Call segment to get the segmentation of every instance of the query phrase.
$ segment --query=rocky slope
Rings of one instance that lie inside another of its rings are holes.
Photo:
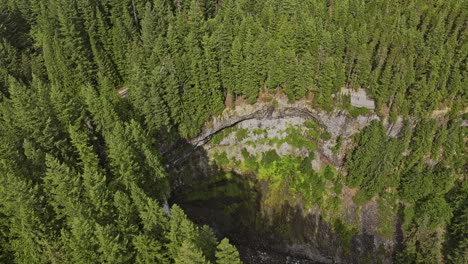
[[[332,165],[336,167],[341,167],[343,163],[345,155],[350,146],[351,136],[370,124],[371,121],[381,119],[376,114],[372,113],[355,117],[351,117],[347,111],[343,110],[335,110],[331,112],[312,108],[309,102],[304,99],[290,104],[285,96],[277,96],[274,101],[268,102],[260,101],[252,105],[245,104],[237,106],[233,109],[227,109],[219,116],[215,117],[204,126],[200,135],[190,140],[190,143],[195,146],[203,146],[206,150],[210,150],[214,146],[209,144],[205,145],[211,137],[227,128],[234,126],[241,129],[246,129],[252,131],[256,129],[262,129],[267,131],[261,134],[250,133],[248,137],[240,141],[232,134],[222,140],[219,145],[222,146],[229,146],[229,152],[230,156],[240,156],[233,154],[239,152],[239,148],[246,147],[250,153],[256,154],[264,152],[272,147],[259,144],[255,144],[255,147],[244,144],[250,141],[257,141],[262,138],[276,138],[281,136],[280,133],[286,129],[290,125],[303,125],[306,120],[312,120],[325,130],[331,134],[331,139],[319,143],[317,152],[319,155],[315,161],[314,168],[319,169],[323,163]],[[403,126],[402,118],[398,118],[396,122],[390,123],[385,119],[383,120],[387,130],[387,135],[393,137],[397,135]],[[338,137],[343,139],[343,149],[338,153],[333,153],[330,148],[335,145]],[[292,147],[287,145],[277,149],[279,154],[286,155],[293,151]]]
[[[199,136],[189,142],[194,146],[200,146],[214,163],[212,157],[224,152],[229,160],[243,161],[242,150],[246,150],[252,155],[257,157],[268,150],[275,150],[281,157],[286,155],[306,157],[310,151],[316,153],[312,163],[313,170],[320,171],[327,165],[333,166],[339,174],[346,175],[343,166],[347,154],[353,147],[352,136],[380,117],[372,113],[352,118],[346,110],[328,112],[312,108],[306,99],[290,104],[285,97],[278,96],[268,102],[260,101],[253,105],[244,104],[231,109],[226,109],[222,114],[206,124]],[[257,196],[256,214],[267,221],[263,229],[273,228],[273,233],[280,229],[288,230],[286,235],[270,246],[285,254],[302,258],[321,263],[356,263],[364,261],[390,263],[392,254],[396,245],[396,237],[385,237],[379,231],[380,223],[377,202],[373,200],[360,207],[356,206],[351,199],[356,191],[343,186],[343,191],[338,197],[342,202],[338,210],[330,212],[317,205],[306,210],[300,198],[291,196],[286,198],[289,202],[279,208],[265,206],[268,189],[267,183],[257,181],[255,191]],[[328,133],[328,137],[315,141],[316,149],[312,150],[304,147],[300,147],[284,142],[291,128],[302,133],[306,132],[305,123],[311,120],[320,127],[321,133]],[[357,227],[357,232],[350,234],[348,245],[343,245],[343,234],[337,234],[332,231],[332,223],[338,219],[347,225]],[[383,119],[389,136],[396,137],[403,126],[403,120],[399,119],[392,124]],[[212,219],[201,217],[201,222],[213,225],[222,225],[223,220],[211,224]],[[246,172],[235,166],[229,166],[228,170],[241,174]],[[243,243],[254,238],[246,236],[237,240]],[[220,133],[224,133],[215,143],[211,139]],[[340,141],[341,147],[332,151],[335,145]],[[252,257],[252,262],[262,262],[258,258]],[[244,132],[242,138],[237,134],[240,129]],[[271,258],[263,263],[274,263]],[[251,249],[256,246],[251,244],[249,253],[252,254]],[[327,195],[334,196],[333,192],[329,191]],[[271,233],[269,238],[276,238]],[[237,232],[232,230],[225,232]]]

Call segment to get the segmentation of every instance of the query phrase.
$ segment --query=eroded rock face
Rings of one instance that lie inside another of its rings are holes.
[[[375,114],[370,114],[359,116],[355,118],[351,117],[346,111],[335,110],[331,112],[327,112],[322,110],[314,109],[304,101],[298,101],[294,103],[289,103],[286,99],[279,98],[273,103],[258,102],[252,105],[244,105],[238,106],[233,109],[227,109],[219,116],[215,117],[204,126],[200,135],[190,140],[191,145],[200,146],[206,143],[211,136],[228,127],[239,124],[248,120],[263,120],[262,122],[250,123],[253,127],[267,127],[274,126],[276,121],[280,126],[281,122],[280,119],[295,118],[301,118],[305,120],[312,120],[323,127],[335,137],[340,136],[349,137],[371,123],[369,122],[380,118]],[[395,123],[390,123],[386,122],[389,136],[396,136],[403,126],[403,120],[399,118]],[[248,125],[240,125],[245,128]]]
[[[313,163],[313,168],[318,171],[325,163],[340,169],[343,165],[346,153],[352,148],[351,136],[360,131],[374,120],[381,119],[375,114],[368,114],[359,116],[355,118],[351,117],[347,111],[337,110],[330,112],[312,108],[306,101],[298,101],[290,104],[285,98],[277,98],[274,103],[258,102],[252,105],[242,105],[232,109],[226,109],[222,114],[206,124],[199,136],[190,140],[191,145],[202,146],[208,151],[213,147],[206,144],[212,136],[226,128],[234,126],[239,129],[246,129],[251,131],[257,129],[265,129],[266,133],[258,134],[250,133],[247,138],[240,141],[232,133],[222,140],[219,146],[225,146],[229,157],[239,159],[241,149],[245,148],[252,154],[260,154],[271,149],[271,145],[258,143],[261,138],[281,138],[285,136],[281,132],[291,125],[303,125],[305,121],[312,120],[333,136],[328,140],[322,140],[318,145],[316,158]],[[289,155],[293,153],[303,156],[307,155],[308,151],[304,149],[295,149],[286,143],[275,149],[279,155]],[[403,120],[399,118],[393,124],[384,119],[384,124],[387,128],[387,134],[392,137],[397,136],[403,126]],[[331,148],[336,145],[336,141],[339,136],[343,139],[342,150],[336,153],[332,152]],[[249,141],[256,142],[255,146],[244,144]]]
[[[332,165],[339,173],[346,173],[343,169],[347,153],[354,148],[351,137],[375,120],[381,119],[375,114],[367,114],[353,118],[345,111],[337,110],[330,112],[314,109],[305,101],[290,103],[285,99],[277,98],[275,102],[259,102],[253,105],[242,105],[232,109],[225,110],[222,115],[216,117],[204,127],[201,134],[189,142],[195,146],[200,146],[209,154],[225,152],[230,160],[242,160],[241,151],[245,148],[250,154],[259,156],[263,153],[273,149],[281,156],[289,155],[305,157],[311,150],[306,148],[294,147],[287,143],[273,145],[269,139],[282,139],[287,135],[283,132],[290,127],[304,127],[306,120],[312,120],[332,137],[318,140],[312,165],[314,170],[319,171],[326,165]],[[325,220],[320,209],[305,212],[301,209],[292,215],[286,217],[294,223],[291,227],[294,231],[293,239],[283,246],[281,250],[293,256],[301,256],[320,263],[359,263],[364,255],[381,250],[392,252],[396,242],[394,238],[387,238],[381,235],[378,230],[380,224],[377,205],[375,201],[371,201],[360,208],[354,204],[352,200],[355,190],[344,187],[342,199],[343,203],[339,213],[345,222],[358,227],[359,233],[353,236],[352,241],[351,251],[347,252],[343,249],[339,236],[331,231],[331,224]],[[228,134],[219,142],[215,144],[208,143],[213,135],[233,126],[248,131],[245,136],[239,139],[234,132]],[[397,136],[403,126],[403,121],[400,117],[396,122],[390,123],[383,119],[384,124],[387,128],[387,135],[393,137]],[[391,255],[370,259],[378,259],[384,263],[391,263]],[[339,137],[342,141],[342,145],[339,151],[331,151],[337,143]]]

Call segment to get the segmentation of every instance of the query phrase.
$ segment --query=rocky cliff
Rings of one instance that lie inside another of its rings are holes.
[[[373,113],[352,117],[344,110],[336,110],[329,112],[312,108],[306,100],[289,103],[286,98],[278,96],[269,102],[260,101],[253,105],[240,105],[232,109],[228,109],[205,125],[200,135],[190,141],[192,145],[202,147],[214,164],[216,162],[214,157],[223,153],[230,165],[224,166],[226,171],[231,171],[241,175],[247,173],[238,165],[245,160],[242,152],[246,150],[252,157],[261,157],[262,153],[273,150],[281,156],[291,156],[306,157],[312,151],[315,157],[312,161],[312,168],[317,172],[322,171],[325,166],[332,166],[340,177],[345,177],[346,173],[343,166],[347,155],[353,147],[352,136],[380,117]],[[303,199],[295,195],[286,195],[282,198],[288,203],[268,204],[269,188],[266,182],[256,180],[254,175],[256,202],[254,216],[265,220],[265,225],[259,227],[264,231],[270,229],[268,238],[281,237],[271,247],[290,256],[300,256],[307,260],[322,263],[356,263],[364,261],[389,263],[396,244],[395,235],[388,237],[382,235],[379,230],[381,226],[377,202],[373,200],[362,206],[356,206],[352,200],[355,190],[343,186],[343,191],[339,194],[334,193],[331,182],[327,182],[327,189],[324,203],[337,199],[342,201],[336,209],[330,210],[327,206],[315,205],[305,209]],[[307,134],[307,123],[311,121],[317,125],[316,132],[328,136],[317,137],[310,148],[288,143],[288,133]],[[399,118],[394,124],[383,120],[389,136],[396,137],[404,124]],[[340,234],[335,231],[341,224],[344,228]],[[263,262],[254,256],[251,262]],[[272,259],[263,261],[272,264]]]
[[[325,130],[331,134],[330,140],[323,140],[319,143],[317,152],[319,155],[315,161],[314,168],[319,169],[323,162],[334,166],[338,168],[342,166],[345,156],[351,145],[351,136],[360,131],[369,124],[373,120],[378,120],[381,118],[373,113],[352,117],[344,110],[335,110],[331,112],[313,108],[307,100],[301,100],[290,104],[285,96],[277,96],[273,101],[267,102],[260,101],[252,105],[244,104],[231,109],[227,109],[219,116],[215,117],[204,126],[200,135],[190,140],[190,144],[197,146],[203,146],[207,151],[217,146],[228,146],[230,149],[228,155],[235,156],[239,149],[245,147],[252,153],[257,154],[271,149],[271,146],[266,146],[258,143],[253,146],[245,145],[246,142],[255,142],[262,138],[276,138],[281,136],[280,133],[286,129],[288,125],[303,125],[305,121],[312,120]],[[250,131],[263,129],[266,133],[249,133],[249,136],[239,141],[234,134],[228,135],[218,144],[209,144],[205,145],[213,136],[225,129],[234,126],[237,128],[250,130]],[[387,128],[387,135],[391,137],[397,136],[403,126],[402,118],[398,118],[396,122],[391,123],[384,119],[384,123]],[[335,145],[338,137],[341,137],[343,146],[342,150],[337,153],[331,152],[331,147]],[[281,154],[286,155],[294,149],[286,144],[277,150]]]

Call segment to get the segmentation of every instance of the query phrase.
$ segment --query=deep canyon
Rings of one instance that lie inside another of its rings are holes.
[[[273,151],[281,157],[308,157],[312,152],[314,157],[308,161],[315,172],[323,172],[325,167],[332,168],[337,179],[346,176],[345,164],[347,155],[354,147],[352,137],[375,120],[382,120],[376,114],[370,113],[353,117],[345,110],[336,110],[329,112],[312,108],[306,99],[291,103],[285,97],[277,96],[271,100],[260,101],[252,105],[244,104],[225,110],[222,115],[215,117],[205,125],[200,135],[190,140],[191,154],[176,159],[177,167],[173,169],[182,176],[175,184],[172,202],[180,204],[195,223],[210,225],[219,236],[229,236],[239,249],[244,263],[391,263],[393,254],[398,246],[401,231],[397,214],[390,219],[392,234],[384,236],[380,231],[382,223],[376,198],[360,206],[355,205],[352,199],[356,191],[338,182],[326,180],[322,202],[306,205],[302,194],[283,190],[272,193],[270,182],[260,179],[255,172],[244,167],[246,154],[259,158],[265,153]],[[388,137],[397,137],[403,125],[403,119],[399,118],[393,123],[383,119]],[[291,133],[305,136],[314,145],[309,148],[300,146],[287,140]],[[310,124],[325,137],[312,139],[306,135]],[[342,185],[340,193],[336,193],[334,184]],[[341,201],[333,208],[326,204]]]

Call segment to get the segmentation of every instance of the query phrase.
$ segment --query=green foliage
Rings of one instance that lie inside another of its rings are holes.
[[[316,100],[318,104],[322,108],[327,111],[331,111],[333,108],[331,100],[331,95],[334,89],[334,82],[336,77],[335,66],[334,67],[335,62],[333,57],[329,57],[322,66],[320,70],[320,76],[318,81],[318,85],[321,91],[316,95],[318,95]]]
[[[310,152],[306,158],[302,159],[301,163],[299,168],[300,170],[303,174],[307,175],[314,172],[313,168],[312,167],[312,161],[314,160],[315,156],[314,152]]]
[[[257,158],[248,152],[247,149],[243,148],[241,152],[241,154],[244,160],[244,163],[247,169],[254,171],[257,171],[259,168],[258,161],[257,163]]]
[[[305,201],[305,208],[309,208],[314,205],[321,205],[325,192],[325,176],[315,172],[312,168],[311,163],[315,155],[311,154],[304,159],[287,156],[277,158],[271,163],[262,163],[258,174],[260,179],[267,180],[271,183],[271,187],[273,191],[277,191],[281,188],[285,188],[290,191],[292,195],[301,195]],[[274,154],[268,154],[274,157]]]
[[[401,172],[402,174],[398,190],[399,199],[409,202],[411,205],[405,206],[403,212],[404,220],[403,229],[406,235],[411,236],[405,243],[406,249],[399,253],[397,258],[397,262],[404,263],[411,262],[422,263],[434,261],[441,262],[443,258],[448,258],[453,255],[455,259],[460,259],[459,250],[447,251],[443,246],[445,238],[441,231],[447,223],[450,223],[450,219],[455,219],[454,212],[460,215],[460,211],[454,211],[456,207],[444,198],[453,186],[458,176],[453,168],[453,160],[448,159],[434,166],[427,166],[424,160],[430,156],[432,140],[436,126],[433,120],[423,120],[416,127],[413,138],[404,135],[403,142],[404,145],[412,147],[411,151],[408,156],[403,159]],[[464,239],[457,238],[462,248]],[[410,135],[407,130],[405,134]]]
[[[221,165],[225,165],[229,164],[230,161],[228,157],[226,152],[221,152],[223,153],[214,153],[213,156],[217,163],[217,164]]]
[[[431,148],[435,134],[436,125],[436,120],[432,119],[422,120],[416,127],[414,135],[411,140],[411,152],[407,160],[407,168],[409,169],[414,166],[418,164],[431,149]]]
[[[397,138],[388,138],[383,125],[375,121],[355,138],[356,148],[347,158],[347,185],[360,188],[355,200],[362,204],[377,194],[392,193],[409,204],[405,209],[405,230],[417,234],[406,242],[407,248],[402,258],[405,262],[466,262],[466,206],[461,206],[467,190],[458,186],[465,173],[466,131],[459,113],[463,110],[466,97],[466,5],[455,0],[433,2],[413,1],[403,4],[388,0],[367,1],[134,1],[46,0],[30,1],[0,0],[0,194],[0,262],[11,263],[187,263],[215,261],[213,234],[192,224],[179,209],[174,209],[169,220],[160,207],[171,194],[165,168],[172,168],[157,151],[197,135],[206,122],[223,111],[226,94],[254,104],[262,89],[285,93],[291,102],[313,92],[314,104],[330,112],[336,101],[349,109],[348,98],[333,97],[341,87],[366,88],[380,109],[389,109],[391,122],[401,115],[416,125],[414,132],[409,124]],[[325,183],[331,179],[337,193],[341,185],[331,173],[315,173],[310,167],[311,155],[307,159],[278,157],[273,153],[264,154],[261,164],[245,149],[242,153],[247,170],[257,171],[274,184],[286,183],[292,192],[305,194],[306,203],[321,203],[326,192]],[[332,136],[308,121],[305,129],[289,127],[285,138],[272,140],[271,144],[288,144],[313,151],[320,139],[329,140]],[[447,239],[454,250],[441,251],[443,238],[438,228],[449,222]],[[441,106],[451,109],[444,119],[426,119]],[[213,137],[212,143],[217,144],[235,129],[226,129]],[[365,114],[369,110],[351,108],[350,116]],[[234,134],[239,141],[247,137],[246,130]],[[349,234],[352,230],[337,223],[335,228]],[[427,166],[428,157],[438,161],[440,165]],[[128,91],[124,101],[116,91]],[[226,163],[227,156],[219,154],[219,162]]]
[[[181,246],[180,251],[175,259],[175,263],[178,264],[205,264],[209,263],[203,255],[202,253],[192,242],[188,241],[184,241]]]
[[[379,215],[379,219],[380,225],[378,229],[381,234],[388,238],[392,237],[394,233],[394,226],[396,214],[398,207],[396,200],[396,195],[387,194],[383,194],[377,201],[378,211]]]
[[[249,131],[246,129],[241,128],[239,129],[238,129],[236,133],[236,137],[238,141],[242,141],[244,139],[248,137]]]
[[[280,157],[274,149],[273,150],[269,150],[267,151],[262,153],[261,165],[264,167],[267,167],[273,164],[274,162],[279,160],[280,158]]]
[[[412,171],[402,176],[401,187],[399,191],[399,194],[402,199],[413,203],[424,198],[433,193],[433,182],[431,176],[423,172]]]
[[[223,140],[225,135],[221,133],[219,133],[215,134],[215,135],[211,137],[210,142],[210,143],[215,144],[220,144],[222,140]]]
[[[321,131],[319,130],[313,129],[309,129],[305,131],[305,134],[311,139],[316,141],[321,139],[321,135],[322,136],[318,131]]]
[[[445,252],[443,250],[444,237],[443,228],[452,216],[452,209],[443,197],[430,197],[417,204],[415,209],[412,207],[405,208],[405,222],[407,221],[404,227],[406,233],[411,234],[406,244],[406,248],[401,252],[399,252],[396,259],[398,263],[433,263],[440,263],[443,261]],[[453,253],[457,254],[456,246]],[[459,240],[462,244],[463,240]],[[463,244],[459,245],[463,248]]]
[[[458,183],[452,192],[448,194],[448,201],[453,212],[453,216],[447,228],[448,236],[447,243],[445,246],[446,255],[450,263],[464,263],[467,259],[466,253],[468,249],[468,199],[466,194],[468,193],[468,183],[466,180]]]
[[[421,220],[419,221],[424,221],[425,226],[429,229],[433,230],[437,227],[446,222],[450,219],[452,215],[452,211],[449,205],[444,198],[440,197],[433,197],[435,198],[430,198],[424,201],[416,207],[416,216]]]
[[[354,226],[348,224],[339,219],[335,219],[333,222],[332,227],[334,232],[340,234],[340,238],[343,246],[345,250],[349,253],[349,251],[351,248],[351,240],[354,235],[358,234],[358,228]]]
[[[293,183],[301,181],[299,166],[300,159],[288,156],[286,156],[278,161],[274,161],[270,166],[266,167],[261,167],[259,173],[259,178],[265,180],[272,181],[271,187],[273,190],[278,189],[280,185],[289,186],[290,189],[295,189],[295,184]]]
[[[253,141],[247,141],[246,140],[245,145],[250,146],[254,148],[256,148],[256,143]]]
[[[268,131],[265,129],[253,129],[254,136],[255,135],[260,135],[265,133]]]
[[[332,136],[330,132],[324,132],[321,134],[321,138],[325,140],[327,140],[331,139]]]
[[[350,116],[355,118],[361,115],[364,115],[370,113],[370,110],[368,108],[362,107],[357,108],[353,106],[349,112]]]
[[[226,238],[222,240],[221,241],[217,247],[216,258],[216,263],[219,264],[239,264],[241,263],[237,249],[232,245],[230,244],[228,239]]]
[[[299,148],[307,148],[307,149],[312,151],[316,150],[317,147],[315,143],[310,140],[303,135],[303,131],[299,128],[296,128],[292,126],[290,126],[285,130],[286,136],[283,141],[294,147]]]
[[[220,144],[223,139],[230,134],[234,132],[235,132],[236,128],[234,127],[231,127],[224,129],[212,136],[209,142],[213,144]],[[237,131],[236,133],[236,138],[237,136]]]
[[[340,135],[337,139],[337,141],[336,145],[331,148],[332,152],[337,153],[340,151],[343,141],[342,137]]]
[[[367,127],[359,134],[355,138],[358,147],[352,152],[348,160],[347,165],[349,173],[346,180],[350,187],[362,187],[354,198],[354,201],[361,204],[371,199],[376,194],[380,192],[386,187],[396,186],[398,183],[398,178],[395,174],[395,170],[400,164],[405,146],[401,142],[405,139],[401,138],[388,138],[385,133],[385,129],[382,123],[378,121],[372,121],[371,125]],[[383,148],[387,151],[382,153]]]
[[[413,203],[426,197],[432,194],[441,195],[445,195],[452,187],[456,179],[453,170],[437,166],[432,169],[423,170],[416,168],[403,175],[400,184],[399,194],[402,200],[408,201]]]
[[[325,178],[331,181],[334,180],[335,170],[334,168],[328,165],[324,168],[323,174]]]
[[[209,260],[208,262],[214,263],[215,261],[215,255],[216,247],[218,243],[217,239],[215,235],[209,226],[205,225],[204,225],[199,229],[199,233],[197,239],[197,243],[202,252],[207,260]]]
[[[317,130],[321,128],[312,120],[306,120],[304,123],[304,125],[308,128]]]

